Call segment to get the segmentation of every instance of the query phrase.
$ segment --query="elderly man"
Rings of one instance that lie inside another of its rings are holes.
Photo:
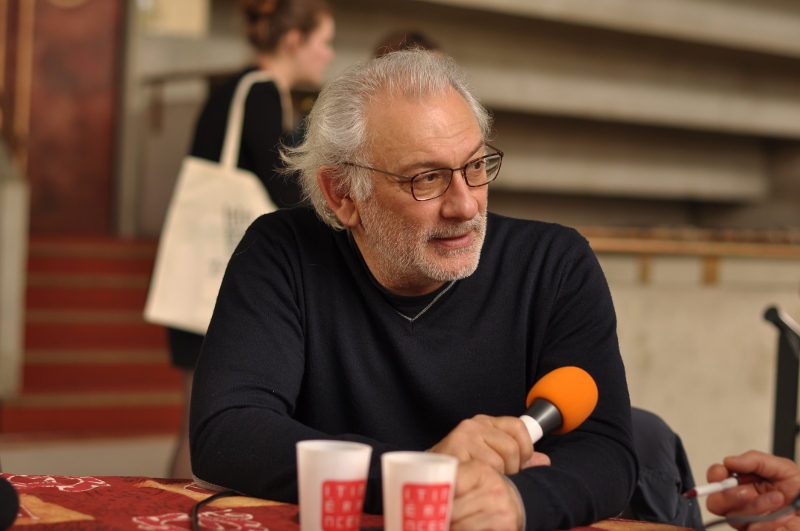
[[[368,511],[380,511],[380,454],[392,450],[431,450],[460,458],[452,529],[562,530],[621,513],[635,485],[636,466],[631,439],[629,398],[617,341],[615,315],[604,276],[588,244],[576,231],[552,224],[512,219],[487,213],[487,187],[499,174],[503,153],[487,143],[491,118],[465,85],[464,75],[451,59],[420,51],[398,52],[354,66],[324,87],[309,118],[305,143],[285,155],[290,171],[297,171],[314,208],[297,208],[264,215],[251,226],[229,263],[197,369],[191,416],[193,472],[199,480],[252,495],[290,502],[297,501],[295,442],[319,438],[362,441],[374,448],[365,505]],[[573,433],[546,437],[534,448],[519,415],[525,410],[525,394],[539,378],[557,367],[578,365],[595,377],[600,400],[592,416]]]

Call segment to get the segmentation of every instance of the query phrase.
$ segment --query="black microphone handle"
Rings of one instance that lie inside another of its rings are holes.
[[[17,517],[19,509],[19,498],[15,489],[5,478],[0,477],[0,531],[4,531],[12,526]]]
[[[562,415],[556,406],[551,402],[543,398],[536,398],[524,413],[532,418],[539,424],[544,435],[552,432],[560,428],[563,422]]]

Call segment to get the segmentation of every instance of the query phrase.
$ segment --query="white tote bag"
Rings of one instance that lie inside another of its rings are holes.
[[[276,210],[259,179],[250,172],[237,168],[244,111],[244,103],[251,87],[254,83],[271,79],[268,73],[258,70],[243,76],[236,88],[230,109],[220,164],[188,155],[184,159],[167,212],[157,252],[154,269],[144,312],[145,321],[202,334],[206,334],[226,266],[233,251],[250,223],[260,215]]]

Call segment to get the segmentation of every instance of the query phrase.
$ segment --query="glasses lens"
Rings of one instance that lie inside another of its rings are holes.
[[[449,169],[444,169],[440,170],[434,170],[417,175],[412,182],[413,192],[416,199],[421,200],[430,199],[442,194],[447,189],[452,173]]]
[[[489,183],[495,179],[499,171],[501,160],[499,155],[494,154],[486,156],[471,162],[466,168],[466,176],[468,183],[472,186],[480,186]]]
[[[487,173],[486,183],[491,182],[496,179],[500,169],[502,160],[502,156],[498,154],[494,154],[487,157],[485,161],[486,167],[486,175]]]

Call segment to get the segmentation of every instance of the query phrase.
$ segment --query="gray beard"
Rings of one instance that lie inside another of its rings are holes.
[[[382,276],[390,281],[391,286],[386,287],[403,289],[435,282],[447,282],[465,278],[474,273],[479,264],[480,255],[486,232],[486,215],[484,211],[471,220],[444,227],[438,227],[423,234],[421,229],[413,224],[396,220],[372,200],[368,200],[362,207],[360,212],[364,234],[365,244],[371,247],[374,251],[373,255]],[[465,253],[474,253],[474,259],[455,269],[451,269],[425,257],[427,242],[434,238],[444,238],[463,234],[468,231],[474,231],[475,239],[469,247],[453,250],[436,250],[440,256],[452,256]]]

